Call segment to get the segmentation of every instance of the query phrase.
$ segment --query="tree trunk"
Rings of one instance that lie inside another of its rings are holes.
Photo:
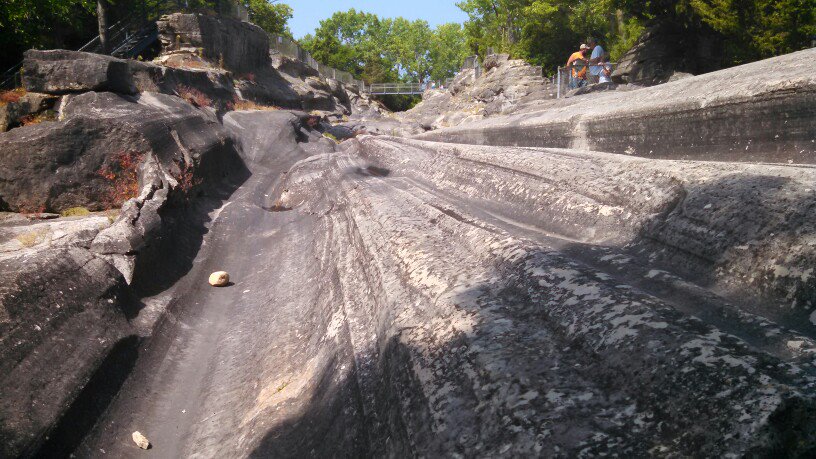
[[[110,46],[108,32],[108,28],[107,13],[108,5],[106,0],[97,0],[97,11],[100,43],[101,47],[101,53],[105,54],[109,54],[110,50]]]

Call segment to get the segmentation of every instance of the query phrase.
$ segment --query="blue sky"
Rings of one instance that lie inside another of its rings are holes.
[[[289,25],[294,37],[299,38],[314,31],[319,25],[319,21],[327,18],[337,11],[345,11],[351,8],[375,14],[381,17],[396,17],[400,16],[410,19],[424,19],[433,27],[439,24],[449,22],[462,22],[468,17],[455,4],[458,0],[281,0],[293,8],[294,13]]]

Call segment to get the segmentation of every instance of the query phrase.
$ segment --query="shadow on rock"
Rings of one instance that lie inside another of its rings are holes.
[[[248,178],[251,174],[234,150],[230,149],[229,167],[222,183],[209,185],[201,188],[200,194],[184,202],[177,202],[166,206],[160,210],[161,224],[158,235],[150,244],[140,251],[136,261],[132,286],[140,297],[152,296],[165,290],[189,272],[208,232],[208,225],[212,220],[212,216]]]
[[[108,355],[101,363],[82,390],[46,438],[45,442],[34,456],[38,458],[67,457],[73,453],[85,437],[91,430],[98,419],[113,400],[135,366],[138,357],[140,340],[137,336],[133,335],[122,339],[113,346]]]
[[[285,420],[264,435],[260,443],[249,456],[253,458],[282,457],[300,458],[305,457],[371,457],[368,447],[368,429],[364,422],[362,406],[360,402],[360,392],[352,372],[347,372],[341,377],[336,376],[336,358],[324,365],[316,380],[316,385],[311,396],[298,416]]]
[[[783,313],[801,324],[816,302],[816,277],[812,268],[816,263],[816,248],[806,242],[816,236],[816,222],[812,217],[816,208],[816,192],[802,187],[802,183],[787,177],[768,175],[731,174],[702,184],[685,185],[682,196],[675,206],[644,224],[637,239],[627,247],[632,254],[649,256],[649,260],[704,287],[715,287],[732,293],[735,299],[757,300],[757,293],[765,297],[760,302],[770,305],[751,312],[778,317]],[[753,293],[743,290],[746,285],[752,287]]]

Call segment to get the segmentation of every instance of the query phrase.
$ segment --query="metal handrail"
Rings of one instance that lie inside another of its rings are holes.
[[[561,98],[571,89],[568,87],[570,79],[570,68],[565,66],[566,67],[558,67],[553,82],[557,85],[556,98]],[[585,80],[586,78],[588,84],[594,84],[598,83],[598,75],[591,75],[589,69],[593,67],[599,67],[600,65],[596,64],[594,65],[588,65]],[[618,63],[607,62],[603,65],[610,65],[613,72],[617,67]]]
[[[77,51],[84,51],[96,42],[100,41],[100,37],[101,36],[97,35],[87,43],[78,49]],[[131,15],[126,17],[122,19],[116,23],[108,27],[109,32],[124,22],[129,20],[135,15],[131,14]]]

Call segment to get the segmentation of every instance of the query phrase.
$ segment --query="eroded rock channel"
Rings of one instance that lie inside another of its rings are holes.
[[[814,77],[793,65],[816,57],[813,50],[651,88],[603,94],[608,104],[552,99],[549,83],[519,63],[498,56],[479,80],[462,74],[448,93],[432,93],[412,112],[390,115],[365,95],[331,82],[247,39],[261,53],[231,64],[263,66],[256,82],[243,81],[222,69],[194,70],[62,52],[31,52],[27,61],[32,85],[59,98],[59,120],[0,133],[0,201],[9,211],[0,224],[0,436],[3,456],[152,457],[381,457],[385,456],[538,457],[812,456],[816,450],[814,307],[816,300],[816,199]],[[108,171],[116,185],[138,189],[116,214],[104,211],[111,201]],[[198,27],[205,37],[211,20],[172,16],[163,27]],[[206,282],[211,272],[228,270],[232,285],[215,289]],[[60,74],[81,68],[86,86],[66,86]],[[89,214],[34,221],[81,204]],[[731,81],[745,90],[709,92],[710,80]],[[138,174],[119,180],[124,159],[138,161]],[[750,121],[758,130],[726,131],[721,116],[738,125]],[[148,437],[152,448],[141,451],[130,438],[135,430]],[[313,123],[317,107],[336,116],[334,123]],[[183,96],[195,83],[212,104]],[[682,124],[701,112],[709,129]],[[235,110],[227,104],[252,99],[253,110]],[[339,143],[322,133],[359,133]],[[180,63],[200,54],[165,54]],[[779,116],[756,120],[763,109]]]

